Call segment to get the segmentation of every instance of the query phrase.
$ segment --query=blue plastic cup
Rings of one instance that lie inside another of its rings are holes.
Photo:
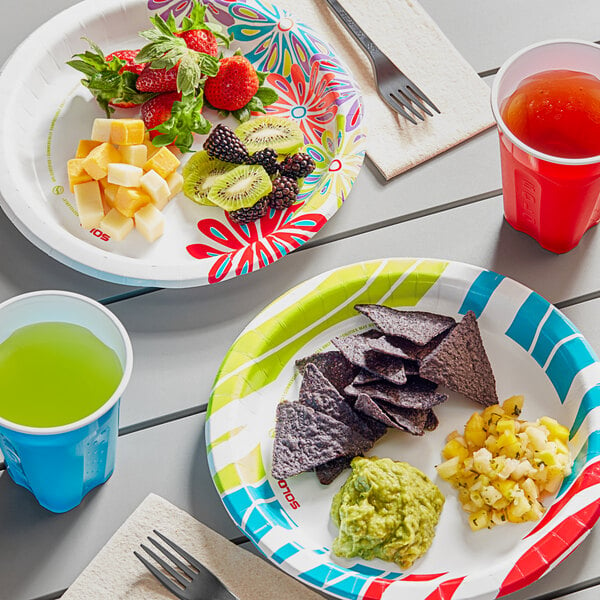
[[[132,346],[126,330],[114,314],[96,301],[78,294],[61,291],[40,291],[17,296],[0,304],[0,343],[21,327],[42,322],[62,322],[84,326],[117,354],[123,369],[122,379],[114,393],[98,410],[82,419],[66,425],[45,428],[20,425],[0,417],[0,449],[4,456],[8,473],[15,482],[31,491],[41,505],[52,512],[61,513],[76,507],[90,490],[106,481],[114,470],[118,432],[120,399],[128,383],[132,369]]]

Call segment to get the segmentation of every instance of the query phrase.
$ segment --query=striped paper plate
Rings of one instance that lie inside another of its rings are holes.
[[[179,22],[192,7],[192,0],[84,0],[61,13],[28,36],[0,73],[0,206],[26,238],[54,258],[86,274],[120,284],[171,287],[189,287],[215,283],[264,268],[305,243],[321,229],[346,200],[363,162],[365,149],[362,101],[356,82],[329,43],[293,15],[271,3],[258,0],[206,0],[208,19],[233,36],[231,53],[239,49],[257,69],[267,73],[266,84],[276,90],[280,98],[266,109],[269,114],[294,120],[304,133],[305,150],[314,160],[317,168],[304,179],[296,203],[284,210],[271,210],[259,220],[243,226],[234,222],[220,209],[198,205],[180,194],[164,208],[165,234],[151,245],[136,231],[118,243],[97,227],[88,230],[80,227],[74,196],[69,191],[66,163],[74,156],[78,141],[89,137],[94,118],[105,116],[87,89],[80,84],[81,75],[65,62],[88,48],[82,36],[92,39],[106,52],[143,46],[139,32],[149,28],[152,14],[174,15]],[[215,126],[219,121],[236,128],[233,116],[224,121],[214,110],[202,111]],[[137,117],[137,110],[117,110],[116,117]],[[198,136],[193,149],[200,150],[206,136]]]
[[[600,365],[589,344],[565,316],[536,293],[496,273],[465,264],[435,260],[396,258],[349,265],[323,274],[297,286],[264,309],[239,336],[225,358],[215,381],[208,412],[206,435],[209,462],[215,485],[232,519],[266,556],[294,577],[333,596],[350,599],[421,600],[487,599],[502,596],[532,583],[563,559],[583,540],[600,515],[600,382]],[[372,302],[442,313],[459,318],[469,310],[475,311],[496,378],[500,400],[515,394],[525,394],[524,418],[533,420],[544,415],[551,415],[570,428],[574,468],[555,497],[546,502],[548,509],[539,523],[511,524],[472,533],[452,487],[438,478],[435,471],[447,433],[463,427],[469,415],[482,407],[450,392],[448,401],[435,409],[441,425],[421,438],[390,430],[369,454],[407,461],[423,471],[438,484],[447,499],[434,541],[427,554],[404,573],[392,562],[339,559],[329,550],[337,531],[329,517],[330,501],[347,476],[343,474],[327,488],[319,484],[313,472],[278,481],[270,476],[275,409],[278,401],[298,398],[299,383],[293,361],[310,353],[327,349],[331,337],[368,327],[365,318],[353,309],[354,304]]]

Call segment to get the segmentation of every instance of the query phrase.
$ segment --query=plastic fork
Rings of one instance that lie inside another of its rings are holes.
[[[434,116],[428,106],[439,114],[441,112],[430,99],[397,67],[389,59],[373,42],[358,25],[337,0],[326,0],[328,4],[348,31],[362,47],[370,58],[374,70],[376,82],[379,94],[386,104],[395,111],[414,124],[419,122],[415,119],[425,120],[423,113],[429,116]]]
[[[154,534],[169,546],[176,554],[172,552],[152,537],[148,536],[148,541],[161,553],[159,554],[146,545],[141,544],[141,548],[162,568],[159,568],[145,557],[134,550],[135,555],[166,589],[182,600],[238,600],[213,573],[187,552],[158,531],[153,529]]]

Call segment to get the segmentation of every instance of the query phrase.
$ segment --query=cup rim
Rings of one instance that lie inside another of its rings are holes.
[[[571,158],[559,157],[541,152],[526,144],[511,132],[502,118],[500,111],[498,99],[500,83],[505,74],[515,61],[525,54],[539,47],[560,44],[573,44],[591,47],[600,52],[600,45],[590,42],[582,40],[567,38],[558,38],[535,43],[525,47],[515,53],[506,60],[498,71],[493,81],[490,99],[492,111],[498,128],[505,135],[518,147],[530,155],[547,162],[558,164],[576,166],[595,164],[600,162],[600,154],[589,157],[581,158]]]
[[[117,403],[129,382],[133,366],[133,353],[131,341],[125,328],[118,318],[109,310],[97,301],[81,294],[59,290],[41,290],[17,295],[0,303],[0,311],[7,306],[36,296],[55,296],[71,298],[87,304],[104,314],[116,328],[123,342],[125,349],[125,356],[123,372],[120,383],[110,398],[95,411],[79,420],[63,425],[48,427],[38,427],[19,424],[11,421],[0,416],[0,426],[15,432],[40,436],[47,436],[68,433],[78,430],[92,423],[104,415]]]

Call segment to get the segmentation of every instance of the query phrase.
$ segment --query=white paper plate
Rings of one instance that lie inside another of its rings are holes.
[[[464,264],[434,260],[396,258],[361,263],[333,270],[299,285],[264,309],[248,326],[227,353],[216,379],[208,410],[206,437],[210,469],[225,507],[240,529],[273,561],[293,576],[333,596],[354,600],[442,600],[489,599],[514,591],[536,580],[569,554],[584,538],[600,515],[600,366],[589,344],[563,314],[528,288],[492,272]],[[313,472],[277,481],[270,476],[276,405],[283,399],[298,400],[299,381],[294,360],[328,348],[330,338],[369,326],[368,320],[353,309],[354,304],[374,302],[442,313],[460,319],[469,309],[475,312],[497,382],[497,391],[501,401],[515,394],[525,395],[524,418],[533,420],[544,415],[553,416],[570,428],[574,468],[540,522],[500,526],[472,533],[452,487],[437,476],[434,465],[439,464],[447,433],[462,429],[469,416],[482,407],[452,392],[447,402],[434,409],[441,425],[419,438],[403,432],[389,431],[368,454],[410,462],[439,485],[446,499],[436,536],[428,553],[404,573],[392,562],[339,559],[329,551],[337,531],[329,516],[331,499],[347,477],[348,470],[329,486],[321,486]]]
[[[74,156],[79,138],[89,138],[93,119],[104,115],[88,92],[79,82],[81,75],[64,63],[75,54],[88,49],[82,35],[94,40],[106,52],[142,46],[138,31],[148,29],[152,12],[164,14],[173,9],[180,19],[192,2],[160,0],[87,0],[61,13],[33,33],[12,55],[0,76],[0,204],[11,220],[31,242],[58,260],[89,275],[122,284],[185,287],[216,282],[262,268],[296,248],[312,237],[340,207],[350,190],[363,161],[365,148],[360,96],[352,77],[329,45],[292,16],[272,5],[253,0],[234,2],[223,0],[207,0],[211,20],[221,22],[234,37],[231,50],[240,48],[257,69],[270,72],[267,82],[279,92],[279,100],[268,109],[270,113],[295,119],[304,131],[307,150],[317,162],[317,170],[304,180],[298,203],[286,211],[272,211],[257,223],[242,227],[228,220],[220,209],[197,206],[181,194],[165,208],[166,232],[161,239],[150,246],[136,230],[122,242],[111,241],[99,230],[81,229],[67,181],[66,161]],[[205,112],[213,124],[221,120],[215,112]],[[131,111],[119,111],[116,116],[132,115]],[[200,149],[204,136],[194,146]]]

